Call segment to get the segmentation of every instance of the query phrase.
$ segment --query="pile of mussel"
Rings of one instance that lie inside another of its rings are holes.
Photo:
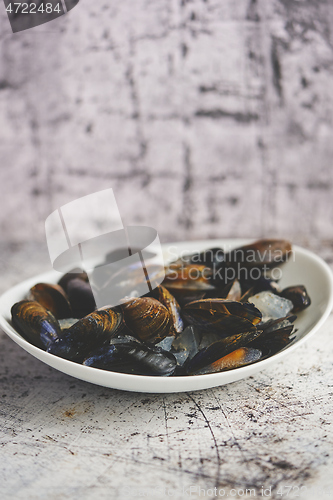
[[[199,253],[186,254],[165,267],[165,278],[162,284],[143,297],[137,297],[126,294],[121,305],[96,309],[94,297],[86,273],[77,270],[63,276],[57,284],[37,283],[29,292],[28,298],[17,303],[12,307],[12,322],[21,335],[34,345],[56,356],[91,367],[130,374],[159,376],[208,374],[238,368],[271,356],[283,349],[293,340],[295,315],[310,305],[311,301],[304,286],[298,285],[280,289],[275,270],[292,255],[292,248],[289,242],[282,240],[261,240],[228,252],[216,247]],[[133,278],[133,292],[137,286],[135,272]]]

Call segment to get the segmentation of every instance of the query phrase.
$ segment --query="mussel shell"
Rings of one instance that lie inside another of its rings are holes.
[[[217,264],[224,261],[225,259],[225,252],[219,247],[213,247],[215,248],[208,249],[201,252],[192,254],[191,256],[190,263],[203,264],[210,267],[211,267],[215,264]]]
[[[207,295],[207,291],[197,290],[193,290],[186,288],[182,288],[181,286],[175,287],[170,286],[166,283],[165,289],[166,287],[169,291],[175,298],[180,306],[182,307],[187,304],[194,301],[204,299]],[[216,289],[212,289],[214,290],[213,296],[215,297],[216,293],[215,292]],[[164,282],[163,285],[164,287]]]
[[[67,287],[67,292],[68,296],[73,312],[73,316],[78,318],[82,318],[93,312],[96,308],[94,296],[89,282],[87,282],[79,278],[74,278],[68,282]]]
[[[88,358],[83,361],[84,365],[106,370],[139,375],[158,376],[169,376],[173,374],[176,368],[177,362],[173,354],[156,347],[148,346],[138,342],[128,341],[121,341],[105,346],[91,353]]]
[[[169,312],[166,307],[157,300],[149,297],[143,297],[139,298],[132,298],[121,307],[123,307],[125,323],[136,337],[143,341],[146,341],[155,344],[159,342],[169,335],[172,327]]]
[[[294,306],[293,308],[293,312],[298,312],[305,309],[311,305],[311,300],[307,292],[306,288],[302,284],[297,286],[291,286],[283,289],[280,295],[284,298],[291,300]]]
[[[173,295],[164,287],[160,285],[154,291],[155,298],[159,300],[167,309],[170,315],[170,320],[174,329],[175,333],[179,333],[183,331],[184,327],[183,322],[181,315],[181,310],[179,305],[177,301]]]
[[[61,335],[61,330],[58,322],[56,318],[38,302],[34,301],[23,300],[13,305],[11,311],[13,324],[26,339],[34,345],[44,350]]]
[[[120,308],[104,308],[95,311],[84,318],[80,320],[67,330],[64,330],[60,338],[54,341],[47,350],[47,352],[66,359],[77,362],[82,362],[85,357],[93,350],[109,342],[112,337],[117,335],[122,328],[123,324],[123,315]]]
[[[163,284],[166,288],[191,290],[201,292],[215,288],[212,282],[212,270],[206,266],[201,264],[189,264],[184,266],[174,265],[170,264],[166,271],[165,280],[164,278]]]
[[[162,285],[169,290],[181,306],[183,306],[190,302],[202,299],[208,296],[216,297],[220,290],[214,285],[212,270],[207,266],[200,264],[191,264],[183,265],[171,264],[167,269],[165,278]]]
[[[242,295],[241,285],[237,278],[232,283],[229,290],[227,296],[226,294],[226,298],[227,300],[236,301],[240,301],[240,299]]]
[[[261,336],[262,331],[258,330],[253,330],[241,333],[218,340],[207,347],[201,350],[192,358],[187,367],[188,374],[194,373],[203,368],[212,364],[219,359],[234,351],[240,347],[243,347]]]
[[[290,343],[292,342],[293,338],[290,337],[294,329],[293,325],[289,325],[273,331],[273,332],[268,334],[264,332],[262,336],[250,343],[248,346],[261,350],[263,354],[263,359],[271,356],[282,350],[284,348]]]
[[[295,315],[288,315],[288,316],[281,318],[280,318],[273,320],[271,319],[267,321],[260,324],[260,328],[263,332],[263,337],[276,331],[287,326],[288,326],[292,325],[297,318],[297,316]]]
[[[293,323],[297,317],[296,315],[290,315],[286,317],[274,320],[270,320],[260,324],[260,328],[262,332],[261,336],[257,339],[255,339],[248,345],[250,346],[259,349],[263,352],[263,359],[273,355],[281,350],[289,344],[294,339],[290,335],[295,332]]]
[[[60,285],[56,285],[44,283],[39,283],[30,289],[28,300],[34,300],[38,302],[44,307],[52,313],[57,319],[61,319],[68,318],[72,316],[72,311],[70,303],[66,294],[62,287]]]
[[[87,273],[78,268],[76,268],[62,276],[58,283],[64,290],[66,293],[67,291],[68,284],[71,280],[76,279],[80,279],[86,282],[88,282],[88,277]]]
[[[288,259],[292,251],[291,244],[285,240],[273,240],[266,239],[259,240],[252,244],[243,246],[235,249],[225,254],[224,261],[213,265],[213,283],[218,287],[226,285],[236,278],[240,281],[243,289],[243,284],[253,276],[255,281],[260,279],[263,271],[281,264]]]
[[[262,352],[258,349],[250,347],[241,347],[221,358],[215,361],[215,362],[196,371],[191,373],[191,375],[199,375],[219,372],[237,368],[259,361],[262,357]]]
[[[281,290],[277,282],[263,275],[259,275],[252,278],[248,277],[249,278],[241,280],[241,285],[243,290],[247,290],[251,288],[253,292],[252,295],[258,294],[263,291],[269,291],[273,293],[278,294]]]
[[[286,240],[272,239],[262,239],[250,244],[237,248],[225,254],[225,264],[230,265],[240,264],[244,267],[251,268],[257,267],[261,268],[265,266],[269,267],[278,265],[287,260],[293,250],[290,242]]]
[[[252,330],[252,326],[260,322],[262,316],[259,310],[251,304],[216,298],[218,299],[204,299],[187,304],[183,309],[183,315],[187,320],[191,324],[208,327],[215,330],[219,331],[223,334],[228,333],[229,335],[238,333],[245,331]]]

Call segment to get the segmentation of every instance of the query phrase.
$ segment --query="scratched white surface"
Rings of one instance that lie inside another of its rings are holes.
[[[43,364],[22,350],[4,334],[0,334],[0,498],[18,500],[91,498],[128,500],[136,498],[188,498],[216,497],[226,497],[243,498],[251,494],[262,498],[262,487],[270,498],[298,498],[309,500],[318,497],[332,499],[333,436],[332,429],[333,397],[333,315],[314,337],[279,364],[247,379],[225,386],[199,392],[164,395],[129,393],[98,387],[67,376]],[[14,251],[1,247],[1,291],[48,265],[47,258],[34,246]],[[27,257],[30,262],[30,271],[26,262]],[[288,487],[293,491],[287,497]]]

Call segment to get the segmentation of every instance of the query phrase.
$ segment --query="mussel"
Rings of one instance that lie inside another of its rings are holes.
[[[144,344],[133,338],[120,338],[114,339],[109,346],[104,346],[90,354],[88,358],[84,360],[83,365],[90,366],[101,369],[141,375],[160,376],[169,376],[173,374],[176,368],[177,363],[173,354],[154,346]]]
[[[252,304],[226,300],[227,299],[206,299],[195,301],[184,306],[183,311],[183,315],[190,324],[194,324],[203,327],[207,327],[218,332],[223,336],[253,330],[255,325],[259,323],[262,317],[261,312]]]
[[[93,350],[109,342],[111,338],[119,333],[123,326],[123,314],[120,308],[104,308],[97,310],[80,320],[68,329],[63,331],[60,338],[58,338],[49,345],[47,352],[75,362],[82,362],[85,357]]]
[[[235,265],[240,264],[243,266],[251,268],[255,267],[262,268],[265,266],[270,267],[279,265],[288,259],[292,251],[292,247],[289,241],[276,239],[262,239],[251,244],[236,248],[225,254],[224,263],[227,265]]]
[[[208,370],[207,367],[213,364],[218,360],[229,354],[239,348],[245,346],[259,337],[263,331],[260,330],[249,330],[251,331],[241,333],[218,340],[207,347],[201,350],[192,358],[187,367],[187,372],[190,374],[194,374],[199,372],[203,369]]]
[[[176,299],[165,287],[160,285],[155,289],[154,294],[155,298],[159,300],[167,309],[170,315],[170,320],[172,324],[175,334],[182,332],[184,327],[183,322],[181,315],[181,309]]]
[[[87,273],[78,268],[74,268],[76,269],[73,269],[69,272],[63,275],[59,281],[58,280],[58,285],[59,285],[63,288],[66,293],[67,291],[68,284],[71,280],[76,279],[80,279],[86,282],[88,282],[88,277]]]
[[[237,277],[241,282],[252,281],[256,281],[262,278],[262,272],[268,270],[281,264],[287,260],[291,254],[292,250],[291,244],[285,240],[264,239],[259,240],[254,243],[237,248],[225,253],[223,261],[213,265],[214,284],[218,287],[226,285]]]
[[[57,320],[52,313],[45,309],[42,305],[35,301],[23,300],[13,305],[11,311],[13,324],[29,342],[38,347],[45,350],[51,343],[59,338],[61,331],[59,324]]]
[[[204,298],[208,292],[216,293],[216,288],[213,282],[211,269],[204,265],[198,264],[178,265],[180,264],[172,264],[167,268],[164,281],[163,282],[163,286],[169,290],[179,303],[182,306],[187,303]]]
[[[90,283],[85,281],[80,278],[72,278],[67,284],[67,292],[68,296],[72,309],[74,317],[78,318],[82,318],[91,313],[96,309],[95,299],[94,298]]]
[[[280,294],[281,296],[289,300],[293,303],[293,307],[292,312],[298,312],[303,310],[311,305],[311,300],[306,289],[302,284],[297,286],[291,286],[283,289]]]
[[[28,299],[37,301],[44,307],[48,310],[58,319],[62,319],[70,317],[72,314],[71,306],[67,296],[64,290],[60,285],[56,285],[44,283],[38,283],[30,289]]]
[[[157,300],[149,297],[143,297],[141,298],[133,298],[129,300],[123,305],[124,317],[127,327],[132,331],[133,335],[143,341],[146,341],[155,344],[161,341],[172,332],[172,326],[168,309]]]
[[[258,349],[253,348],[249,347],[239,348],[236,350],[206,366],[196,371],[191,373],[191,375],[199,375],[219,372],[232,369],[238,368],[260,360],[262,356],[262,352]]]

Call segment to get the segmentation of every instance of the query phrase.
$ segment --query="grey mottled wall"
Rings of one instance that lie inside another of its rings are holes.
[[[44,238],[44,220],[53,209],[77,197],[108,187],[113,187],[125,222],[152,225],[158,230],[164,241],[224,236],[285,236],[304,244],[329,244],[333,240],[332,221],[333,91],[333,3],[329,0],[120,0],[81,0],[80,4],[65,17],[36,29],[12,35],[2,1],[0,7],[1,52],[0,57],[0,221],[1,239],[17,242]]]

